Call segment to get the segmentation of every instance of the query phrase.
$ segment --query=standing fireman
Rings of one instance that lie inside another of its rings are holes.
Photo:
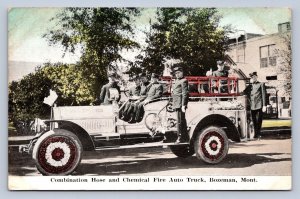
[[[254,138],[260,138],[261,136],[260,130],[261,130],[263,114],[266,110],[266,102],[265,85],[257,80],[258,79],[257,72],[254,72],[249,74],[251,78],[250,82],[251,84],[250,85],[246,87],[245,92],[248,96],[250,101],[251,110],[251,114],[254,127],[255,134]]]
[[[179,143],[186,142],[190,139],[187,133],[187,125],[186,121],[185,114],[187,108],[188,100],[188,83],[187,79],[184,78],[183,74],[183,70],[179,63],[174,65],[173,73],[174,73],[176,78],[175,83],[173,86],[172,96],[173,102],[173,108],[176,112],[177,114],[177,127],[178,137],[175,143]]]

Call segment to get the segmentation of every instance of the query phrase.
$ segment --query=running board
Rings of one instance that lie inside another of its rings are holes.
[[[147,148],[158,147],[167,148],[169,146],[187,146],[191,144],[189,143],[181,143],[175,144],[177,143],[170,143],[157,142],[153,143],[145,143],[132,145],[116,146],[96,147],[95,151],[110,150],[126,149],[137,148]]]

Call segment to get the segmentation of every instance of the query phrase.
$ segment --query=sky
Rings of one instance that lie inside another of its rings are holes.
[[[9,10],[8,17],[8,60],[11,61],[41,62],[45,62],[49,61],[54,62],[60,61],[68,63],[72,63],[76,62],[79,58],[78,56],[70,54],[66,54],[65,58],[62,58],[63,53],[63,49],[58,46],[49,46],[47,41],[42,36],[50,30],[55,26],[54,22],[49,20],[52,18],[61,10],[57,8],[13,8]]]
[[[223,18],[220,22],[221,26],[222,25],[230,24],[238,30],[244,30],[248,33],[269,34],[275,33],[279,30],[277,24],[286,22],[291,21],[291,13],[290,9],[284,8],[222,8],[218,10],[223,17]]]
[[[56,15],[62,8],[11,8],[8,13],[8,58],[9,62],[35,62],[39,63],[50,62],[74,63],[80,59],[80,53],[78,50],[76,54],[66,53],[63,58],[63,49],[59,46],[49,46],[45,38],[41,37],[46,33],[54,27],[55,27],[55,22],[50,20],[51,18],[55,18]],[[277,24],[291,21],[291,11],[286,8],[218,8],[220,14],[223,16],[220,22],[221,27],[222,26],[230,24],[241,33],[245,31],[248,33],[271,34],[277,32]],[[137,27],[139,31],[147,29],[149,19],[153,19],[155,16],[155,8],[147,8],[142,13],[142,17],[137,22]],[[143,34],[139,33],[137,39],[143,40]],[[20,75],[27,72],[21,70]],[[130,52],[128,56],[130,59]]]

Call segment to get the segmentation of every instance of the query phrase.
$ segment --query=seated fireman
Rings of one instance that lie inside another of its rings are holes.
[[[217,60],[217,70],[212,72],[211,70],[206,73],[206,76],[219,77],[228,77],[228,72],[224,67],[224,62],[219,60],[218,62]],[[225,80],[220,80],[219,84],[220,88],[220,93],[227,93],[228,91],[227,85],[227,81]],[[213,85],[212,91],[214,92],[218,92],[218,86],[216,81],[212,81]]]
[[[112,104],[114,100],[118,102],[120,101],[120,96],[121,98],[120,92],[120,88],[117,83],[116,80],[116,73],[112,72],[108,74],[108,80],[110,81],[101,88],[100,97],[100,101],[101,105],[107,105]]]
[[[141,73],[140,72],[139,77],[141,83],[140,84],[141,88],[140,86],[140,92],[139,96],[140,96],[139,100],[137,102],[143,101],[146,97],[147,93],[149,89],[149,83],[150,85],[149,79],[148,79],[146,74],[145,73]]]
[[[120,114],[120,118],[124,120],[125,121],[129,121],[131,118],[131,114],[134,113],[135,113],[135,107],[133,103],[134,103],[133,101],[137,100],[140,95],[141,89],[141,84],[139,76],[133,76],[130,80],[130,81],[134,81],[135,85],[130,88],[128,93],[129,95],[129,100],[124,106],[123,110],[121,110]]]
[[[138,107],[139,103],[145,100],[146,98],[147,93],[150,87],[150,84],[146,74],[144,73],[140,73],[135,79],[136,86],[132,87],[129,92],[129,95],[133,94],[132,98],[134,98],[135,99],[131,99],[129,103],[124,107],[127,110],[123,111],[121,110],[120,114],[120,118],[130,123],[135,123],[136,121],[136,114]],[[136,101],[136,97],[134,97],[134,95],[139,96],[137,100]],[[140,83],[139,84],[139,85],[136,84]],[[139,89],[139,93],[138,91]]]
[[[152,72],[151,78],[151,82],[149,86],[148,87],[147,92],[145,98],[146,99],[140,99],[136,106],[136,120],[137,122],[141,121],[142,117],[143,117],[144,111],[143,106],[150,101],[157,98],[161,97],[163,93],[163,86],[158,82],[158,78],[159,78],[157,74],[153,73]]]

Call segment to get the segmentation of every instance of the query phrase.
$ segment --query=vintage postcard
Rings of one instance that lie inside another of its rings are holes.
[[[136,7],[110,7],[22,8],[8,9],[8,78],[9,104],[8,155],[9,160],[8,177],[8,189],[13,190],[292,190],[291,127],[292,123],[291,46],[291,10],[287,8],[245,8],[159,7],[148,8]]]

